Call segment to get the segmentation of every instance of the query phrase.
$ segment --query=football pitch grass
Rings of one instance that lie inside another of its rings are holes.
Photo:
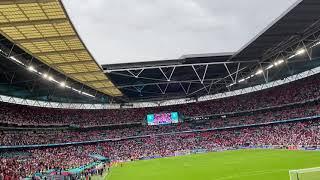
[[[108,180],[289,180],[289,170],[316,167],[320,167],[320,152],[314,151],[298,151],[276,150],[236,150],[234,151],[214,152],[203,154],[197,154],[185,156],[163,158],[150,160],[144,160],[125,163],[122,167],[113,167],[106,178]]]

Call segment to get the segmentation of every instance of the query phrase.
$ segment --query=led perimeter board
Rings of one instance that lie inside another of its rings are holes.
[[[148,114],[146,118],[147,120],[147,124],[150,125],[160,125],[167,124],[178,123],[179,121],[179,117],[178,112],[168,112],[170,113],[165,112],[164,113],[150,114]]]

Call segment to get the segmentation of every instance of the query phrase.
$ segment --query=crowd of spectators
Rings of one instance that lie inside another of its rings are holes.
[[[149,157],[158,157],[173,156],[179,151],[204,149],[210,151],[233,148],[239,148],[240,146],[261,145],[278,145],[282,146],[299,145],[320,145],[320,119],[310,121],[285,123],[268,125],[256,127],[248,127],[198,132],[185,133],[167,134],[129,139],[106,142],[88,145],[78,145],[62,147],[47,148],[24,150],[9,157],[10,152],[5,155],[0,156],[0,177],[9,177],[16,179],[54,168],[67,169],[87,164],[94,161],[87,155],[91,153],[97,153],[109,158],[113,161],[121,161],[134,160]]]
[[[123,138],[133,136],[153,135],[157,134],[177,132],[193,130],[201,130],[213,128],[220,128],[234,126],[258,124],[292,119],[297,118],[301,118],[320,115],[320,105],[316,104],[307,104],[297,107],[289,107],[276,110],[270,110],[259,112],[254,112],[223,117],[220,116],[210,120],[201,121],[201,122],[194,121],[162,126],[155,126],[139,125],[130,127],[104,128],[97,130],[96,128],[86,129],[79,128],[79,129],[43,129],[5,130],[0,130],[0,145],[10,146],[21,145],[44,144],[50,144],[74,142],[93,141],[117,138]]]
[[[241,146],[249,146],[253,145],[257,146],[266,145],[277,145],[281,146],[300,145],[320,145],[320,131],[319,120],[314,121],[279,124],[256,127],[238,128],[225,130],[190,133],[186,133],[142,138],[138,138],[127,140],[114,142],[105,144],[107,148],[107,156],[114,160],[123,161],[131,159],[140,159],[146,157],[156,157],[173,156],[176,151],[201,149],[205,149],[209,151],[213,151],[219,149],[237,148]]]
[[[294,118],[303,118],[320,114],[320,105],[316,103],[301,103],[313,99],[319,98],[320,82],[319,74],[311,77],[273,88],[248,94],[220,99],[188,104],[160,107],[132,109],[86,110],[58,109],[34,107],[5,103],[0,103],[0,124],[43,126],[73,125],[73,128],[65,128],[48,129],[42,128],[11,130],[4,128],[0,129],[0,146],[6,146],[61,143],[91,141],[113,139],[113,141],[101,142],[93,144],[65,146],[61,147],[47,147],[8,151],[0,151],[0,179],[17,179],[53,168],[63,170],[88,164],[94,161],[88,154],[95,153],[108,157],[113,161],[123,161],[148,157],[156,157],[171,156],[180,151],[200,149],[212,150],[234,148],[241,146],[258,145],[278,145],[282,146],[297,145],[320,145],[320,120],[271,124],[256,126],[249,125],[286,120]],[[208,120],[184,122],[175,125],[155,126],[138,125],[113,128],[108,127],[96,129],[84,128],[85,127],[138,122],[143,122],[146,114],[151,113],[164,112],[174,111],[188,117],[210,115],[217,114]],[[213,129],[247,124],[250,127],[235,127],[227,129]],[[274,106],[285,106],[266,110],[256,110],[263,108],[269,108]],[[302,104],[291,106],[284,105],[299,102]],[[230,113],[226,115],[216,115],[223,113]],[[239,112],[234,114],[229,112]],[[201,132],[194,131],[201,130]]]
[[[29,177],[33,176],[36,173],[41,173],[50,170],[54,169],[59,171],[59,172],[73,168],[77,168],[88,164],[94,162],[94,159],[88,156],[90,152],[91,153],[102,153],[103,149],[100,148],[95,145],[88,145],[84,146],[70,146],[54,148],[45,148],[37,149],[25,150],[19,153],[19,155],[14,154],[10,156],[10,152],[0,156],[0,164],[1,162],[0,171],[0,179],[6,179],[5,176],[10,176],[12,180],[23,178],[28,176]]]
[[[0,103],[0,123],[5,123],[23,125],[66,125],[89,126],[97,126],[115,124],[139,122],[143,122],[147,114],[167,111],[168,112],[174,111],[188,117],[193,116],[206,115],[251,110],[300,102],[312,99],[319,98],[320,80],[319,75],[315,75],[310,77],[273,88],[247,94],[226,98],[200,102],[178,105],[145,108],[119,109],[91,110],[82,110],[62,109],[44,108],[19,105],[4,103]]]

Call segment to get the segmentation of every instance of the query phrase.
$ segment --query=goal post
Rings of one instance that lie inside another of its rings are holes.
[[[290,170],[289,172],[290,180],[320,180],[320,167],[317,167],[313,168],[304,169],[294,170]]]

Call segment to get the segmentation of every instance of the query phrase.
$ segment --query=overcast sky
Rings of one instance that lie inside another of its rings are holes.
[[[88,48],[95,58],[100,64],[109,64],[130,62],[175,59],[186,54],[229,52],[237,51],[270,23],[279,16],[297,0],[62,0],[78,32]]]

